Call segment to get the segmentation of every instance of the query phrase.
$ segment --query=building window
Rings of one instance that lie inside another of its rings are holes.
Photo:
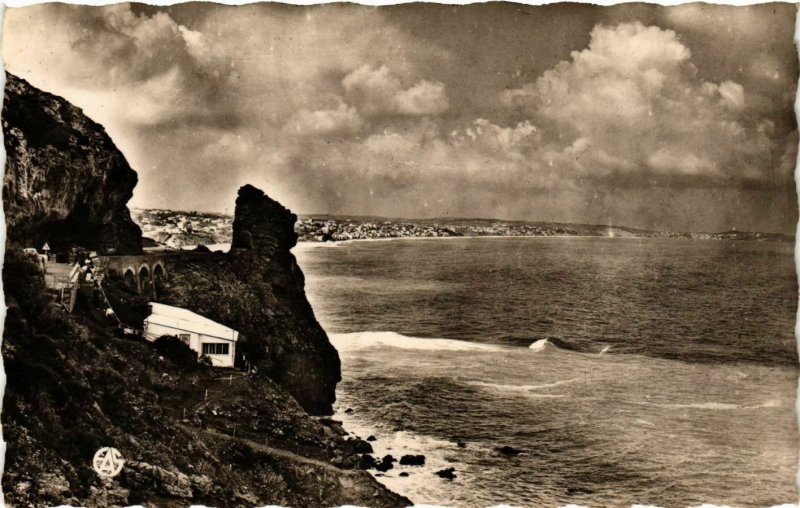
[[[190,342],[190,334],[179,334],[179,339],[188,345]]]
[[[205,355],[229,355],[229,344],[225,343],[202,343],[202,353]]]

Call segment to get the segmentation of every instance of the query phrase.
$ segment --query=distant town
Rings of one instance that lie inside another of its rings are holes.
[[[315,242],[402,238],[481,237],[492,236],[531,237],[556,236],[639,237],[646,238],[682,238],[704,240],[749,240],[794,241],[793,236],[771,233],[745,232],[733,230],[715,233],[692,233],[665,231],[651,231],[621,226],[552,223],[496,220],[492,219],[403,219],[371,217],[308,215],[299,217],[295,227],[300,241]],[[156,209],[132,209],[133,220],[140,225],[148,248],[187,249],[201,245],[222,247],[230,243],[233,218],[228,215],[205,212],[190,212]]]

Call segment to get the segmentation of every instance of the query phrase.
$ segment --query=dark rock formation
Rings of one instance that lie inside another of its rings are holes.
[[[306,410],[315,415],[331,414],[336,385],[341,378],[339,356],[316,319],[304,293],[304,277],[290,249],[295,246],[297,239],[294,229],[295,215],[254,187],[247,185],[240,189],[236,204],[232,249],[228,254],[186,258],[174,266],[161,296],[166,303],[184,307],[240,331],[243,335],[237,350],[242,353],[241,364],[254,366],[260,375],[266,375],[289,391]]]
[[[441,478],[452,480],[458,476],[456,475],[455,474],[455,468],[450,467],[452,468],[448,468],[435,472],[435,474]]]
[[[249,334],[243,348],[259,373],[234,372],[222,380],[219,371],[198,361],[170,338],[154,344],[122,337],[118,329],[79,297],[73,314],[56,306],[45,288],[41,267],[21,251],[32,242],[81,246],[120,253],[141,250],[141,235],[125,208],[137,178],[103,130],[66,102],[9,75],[3,122],[9,154],[3,195],[9,231],[2,278],[7,311],[1,351],[7,376],[1,418],[6,450],[2,485],[7,505],[22,507],[68,505],[96,508],[137,504],[173,508],[197,504],[222,507],[273,505],[304,507],[354,505],[382,508],[409,506],[412,502],[387,490],[358,466],[362,459],[337,422],[313,419],[301,406],[319,412],[329,411],[339,373],[339,361],[304,297],[302,276],[291,254],[292,237],[281,230],[292,216],[251,191],[245,192],[242,237],[250,237],[249,249],[242,247],[233,255],[192,253],[195,262],[177,270],[171,289],[176,299],[191,297],[189,308],[209,310],[209,315]],[[95,451],[104,446],[117,447],[127,464],[114,479],[102,479],[90,468]],[[109,283],[108,296],[134,319],[138,315],[140,299]]]
[[[403,455],[399,461],[400,465],[421,466],[425,464],[426,459],[424,455]]]
[[[388,470],[393,469],[393,461],[388,461],[384,459],[384,460],[375,463],[374,468],[379,471],[383,472],[387,472]]]
[[[273,258],[279,255],[285,262],[291,248],[295,246],[298,238],[294,228],[297,217],[287,209],[267,196],[264,192],[250,185],[245,185],[239,189],[233,226],[232,250],[254,250],[258,252],[260,257]]]
[[[373,449],[371,445],[367,442],[359,439],[356,439],[354,445],[355,453],[363,454],[368,453],[372,453]]]
[[[61,98],[34,88],[24,80],[7,73],[2,123],[7,160],[3,185],[3,196],[9,241],[39,248],[46,240],[53,249],[60,250],[77,245],[103,252],[122,253],[140,253],[142,248],[141,231],[131,218],[126,205],[137,182],[137,176],[101,126],[84,115],[81,110]]]
[[[510,446],[504,446],[496,450],[501,454],[507,457],[517,456],[525,452],[524,451]]]
[[[371,455],[366,454],[361,457],[359,464],[359,469],[366,470],[371,469],[375,467],[377,463],[376,459]]]
[[[358,467],[360,456],[350,454],[345,438],[307,415],[287,392],[268,379],[238,375],[222,381],[214,368],[171,357],[144,342],[115,337],[113,330],[78,313],[69,315],[51,304],[41,288],[42,276],[32,261],[14,249],[6,253],[3,281],[8,309],[2,346],[7,379],[2,416],[4,439],[8,442],[2,484],[8,506],[52,506],[66,504],[96,508],[137,504],[178,508],[192,504],[223,507],[268,505],[297,506],[337,506],[345,504],[380,507],[410,506],[411,502],[388,491]],[[96,450],[103,446],[117,447],[127,462],[124,470],[112,480],[102,480],[89,467]]]

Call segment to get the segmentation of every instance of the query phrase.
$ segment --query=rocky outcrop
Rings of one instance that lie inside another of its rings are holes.
[[[18,77],[6,73],[6,84],[2,115],[2,125],[7,158],[3,187],[3,196],[9,241],[39,247],[46,241],[55,249],[61,250],[75,245],[110,253],[141,253],[141,230],[131,219],[127,205],[137,181],[137,175],[100,125],[85,116],[80,109],[61,98],[37,89]]]
[[[358,466],[361,458],[341,428],[309,416],[308,412],[329,413],[339,375],[339,360],[304,296],[302,275],[291,252],[293,215],[252,187],[244,188],[237,203],[240,238],[234,253],[196,255],[175,267],[167,294],[187,307],[234,326],[245,334],[240,346],[253,373],[220,371],[195,360],[194,353],[170,354],[147,342],[127,338],[94,307],[90,297],[79,291],[73,313],[65,313],[47,293],[41,268],[19,248],[46,241],[53,247],[75,244],[108,252],[133,253],[141,250],[141,234],[125,207],[137,178],[103,130],[62,99],[40,91],[9,75],[2,121],[8,154],[3,194],[9,238],[4,261],[3,286],[7,311],[1,351],[7,375],[1,417],[3,437],[7,444],[2,481],[6,504],[19,507],[68,505],[101,508],[131,505],[183,507],[193,504],[222,507],[273,505],[304,507],[352,505],[392,508],[411,505],[411,501],[389,491]],[[95,451],[108,445],[119,449],[127,464],[114,479],[103,479],[90,468]],[[135,300],[118,297],[113,300],[134,313]]]
[[[269,377],[287,390],[310,414],[331,414],[337,384],[340,379],[340,363],[338,354],[317,321],[305,295],[303,275],[291,251],[298,239],[293,227],[297,216],[253,186],[247,185],[239,189],[233,228],[233,241],[230,253],[185,259],[172,268],[170,278],[161,294],[165,302],[187,308],[240,331],[243,335],[237,348],[243,355],[241,361],[254,367],[258,373]]]
[[[2,415],[3,435],[7,445],[2,481],[6,504],[17,507],[55,506],[65,504],[95,508],[135,505],[179,508],[194,504],[222,507],[275,505],[301,507],[353,505],[390,508],[411,505],[409,500],[388,491],[358,466],[360,457],[340,428],[310,417],[284,389],[266,377],[229,373],[222,379],[219,370],[168,355],[146,343],[113,335],[113,331],[84,312],[80,300],[73,315],[54,307],[40,289],[43,277],[33,262],[16,250],[6,254],[3,280],[8,310],[2,346],[7,379]],[[102,479],[91,470],[93,454],[102,446],[114,446],[127,462],[121,473],[113,479]]]
[[[256,252],[262,257],[273,259],[277,256],[284,262],[291,255],[290,250],[296,245],[298,237],[294,229],[297,216],[276,201],[270,198],[261,190],[249,185],[245,185],[239,189],[236,205],[233,226],[232,251],[238,251],[247,250]]]

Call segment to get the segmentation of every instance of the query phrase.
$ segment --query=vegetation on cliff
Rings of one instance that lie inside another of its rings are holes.
[[[365,472],[355,469],[361,460],[339,426],[313,419],[280,387],[267,378],[222,372],[201,363],[187,363],[181,355],[166,353],[148,343],[115,336],[102,322],[95,322],[80,310],[89,303],[81,300],[77,314],[67,315],[40,290],[42,280],[35,263],[11,250],[6,255],[3,277],[8,309],[2,349],[7,377],[2,419],[7,448],[3,487],[6,501],[15,507],[66,504],[78,506],[185,506],[190,503],[222,507],[273,504],[288,506],[313,506],[353,504],[376,506],[404,506],[408,501],[387,491]],[[91,468],[92,455],[102,446],[115,446],[128,462],[122,473],[112,481],[102,481]]]
[[[362,460],[358,445],[333,421],[311,417],[302,406],[319,413],[329,410],[339,372],[338,357],[317,323],[303,293],[303,277],[289,251],[294,239],[268,224],[284,227],[292,215],[273,206],[260,209],[268,217],[249,216],[254,248],[235,256],[207,255],[197,264],[179,270],[167,293],[178,300],[191,293],[199,304],[222,313],[223,306],[203,302],[225,299],[240,328],[249,332],[246,350],[259,370],[257,375],[213,369],[167,338],[154,344],[125,337],[96,310],[90,294],[79,290],[74,313],[68,314],[50,298],[39,265],[22,253],[22,248],[58,231],[58,241],[114,252],[136,252],[141,245],[140,231],[129,225],[128,199],[136,176],[102,130],[65,101],[35,89],[9,75],[3,124],[9,154],[3,195],[9,232],[3,275],[7,311],[2,348],[7,380],[2,412],[3,438],[8,443],[2,484],[6,502],[13,506],[71,505],[93,507],[141,505],[175,507],[196,504],[223,507],[273,504],[288,506],[329,506],[352,504],[382,507],[409,505],[409,501],[387,490],[358,467]],[[109,279],[108,297],[129,321],[141,320],[144,303],[140,295]],[[101,479],[90,466],[94,453],[103,445],[118,448],[127,463],[114,479]],[[225,281],[215,294],[214,281]]]

